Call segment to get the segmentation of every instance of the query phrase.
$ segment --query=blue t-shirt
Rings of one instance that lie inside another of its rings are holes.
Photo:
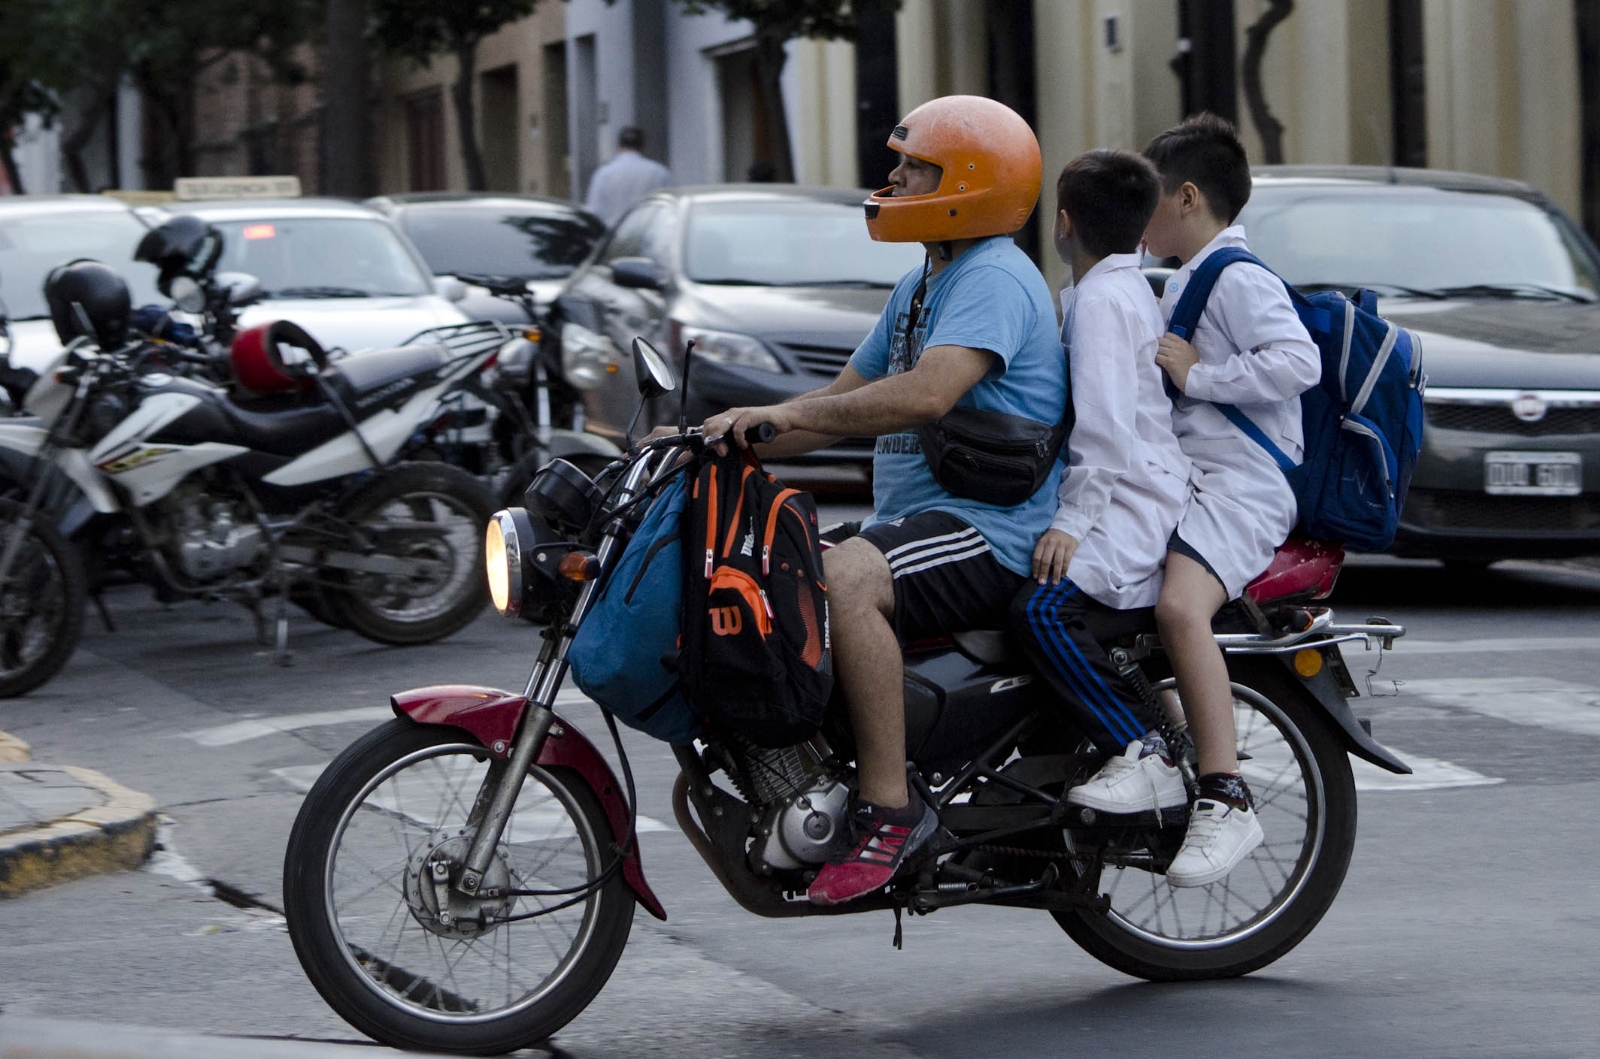
[[[995,353],[991,372],[957,401],[960,405],[1013,414],[1052,424],[1061,420],[1066,400],[1066,365],[1056,327],[1053,301],[1041,273],[1007,235],[984,240],[968,249],[928,283],[915,335],[905,335],[910,306],[923,271],[918,267],[899,280],[876,326],[851,357],[851,366],[868,381],[913,369],[923,348],[953,344]],[[1047,475],[1043,486],[1026,502],[1012,509],[951,495],[937,484],[925,460],[915,432],[879,436],[874,457],[874,513],[867,526],[930,510],[947,511],[965,520],[981,533],[1002,565],[1021,575],[1030,573],[1032,550],[1054,515],[1059,472]]]

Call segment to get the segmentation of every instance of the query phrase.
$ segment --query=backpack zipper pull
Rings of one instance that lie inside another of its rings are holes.
[[[766,576],[770,574],[770,555],[771,547],[770,544],[763,546],[763,561],[762,565],[763,575]]]
[[[711,576],[713,571],[713,549],[709,548],[705,552],[705,576],[708,580]]]
[[[761,599],[768,618],[775,619],[775,615],[764,589],[758,589],[758,593]]]

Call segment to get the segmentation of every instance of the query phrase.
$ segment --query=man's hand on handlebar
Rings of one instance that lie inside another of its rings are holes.
[[[782,405],[744,408],[734,408],[707,418],[702,426],[704,437],[725,439],[715,447],[720,455],[726,452],[725,440],[731,437],[739,448],[747,448],[754,444],[767,442],[795,428],[792,418],[792,409]]]

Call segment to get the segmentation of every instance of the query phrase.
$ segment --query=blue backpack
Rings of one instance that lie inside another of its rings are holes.
[[[628,725],[670,743],[688,745],[699,733],[700,725],[680,691],[680,681],[674,665],[679,646],[684,575],[683,522],[686,505],[686,475],[679,475],[652,503],[573,639],[567,657],[575,683],[581,690]]]
[[[1358,551],[1383,552],[1392,545],[1422,440],[1424,375],[1421,370],[1421,344],[1415,335],[1376,316],[1377,295],[1362,289],[1353,301],[1335,290],[1305,295],[1284,283],[1299,316],[1319,350],[1322,362],[1321,382],[1301,395],[1304,459],[1297,466],[1238,407],[1218,402],[1215,407],[1273,458],[1287,478],[1297,500],[1300,528],[1312,538],[1340,542]],[[1224,268],[1241,260],[1268,267],[1243,248],[1227,247],[1214,251],[1195,270],[1170,319],[1168,330],[1190,341],[1214,284]]]

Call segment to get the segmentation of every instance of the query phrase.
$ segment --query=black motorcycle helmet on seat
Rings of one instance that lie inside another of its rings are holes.
[[[87,334],[103,349],[116,349],[126,340],[131,312],[131,298],[126,282],[116,270],[100,262],[89,259],[78,259],[56,267],[48,275],[44,284],[44,292],[58,338],[64,345]]]
[[[222,250],[222,237],[215,227],[195,216],[186,214],[173,217],[146,233],[135,250],[134,260],[155,265],[159,269],[158,288],[164,295],[171,297],[170,285],[173,278],[181,274],[201,275],[214,266]]]

